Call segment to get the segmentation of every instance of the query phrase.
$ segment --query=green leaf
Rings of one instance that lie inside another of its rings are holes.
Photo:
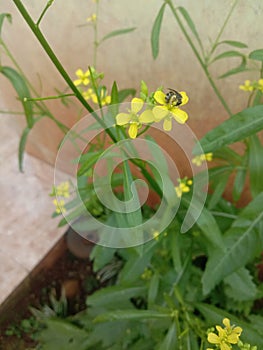
[[[229,40],[226,40],[219,42],[218,45],[222,44],[226,44],[232,46],[240,48],[247,48],[248,46],[244,43],[239,41]]]
[[[155,240],[146,244],[143,248],[143,253],[138,257],[130,258],[126,263],[121,271],[119,275],[119,282],[122,283],[134,283],[144,271],[147,266],[148,266],[153,254],[154,254],[155,248],[157,241]]]
[[[140,97],[145,101],[147,99],[148,95],[148,87],[146,83],[142,80],[141,79],[140,88]]]
[[[152,310],[138,310],[128,309],[126,310],[118,310],[106,313],[100,315],[95,318],[94,322],[104,322],[124,320],[136,320],[155,319],[165,318],[169,319],[171,318],[171,314],[169,311],[165,312],[158,311]]]
[[[65,350],[87,350],[87,343],[88,333],[82,329],[66,321],[57,319],[49,319],[44,322],[46,327],[38,334],[37,339],[41,343],[41,349],[46,350],[58,350],[56,349]]]
[[[230,229],[224,234],[224,242],[225,248],[216,250],[209,258],[202,280],[204,294],[208,294],[214,287],[217,284],[223,279],[232,273],[244,266],[263,250],[263,232],[256,228],[263,220],[262,204],[263,200],[263,191],[244,209],[233,223]]]
[[[88,152],[84,154],[79,158],[79,163],[80,161],[81,165],[78,171],[78,177],[79,177],[87,173],[91,168],[97,161],[101,155],[102,155],[103,151],[99,151],[95,152]]]
[[[111,102],[109,107],[109,111],[113,119],[111,120],[115,120],[115,118],[119,111],[119,98],[118,89],[116,81],[115,80],[112,86],[111,93]]]
[[[23,172],[23,161],[25,148],[28,135],[31,129],[27,127],[23,130],[23,131],[20,139],[18,152],[18,156],[19,168],[20,172]]]
[[[243,191],[245,184],[246,177],[247,173],[248,165],[248,155],[246,152],[241,159],[241,163],[237,168],[237,169],[233,186],[233,197],[234,201],[237,201],[240,197]]]
[[[179,10],[184,18],[193,34],[197,40],[199,44],[199,45],[202,49],[203,46],[197,31],[195,25],[186,9],[183,7],[178,7],[177,9]]]
[[[244,72],[249,70],[246,65],[246,58],[244,57],[243,56],[241,64],[236,67],[232,69],[231,69],[223,74],[219,76],[219,79],[222,79],[230,76],[233,75],[243,72]]]
[[[86,302],[88,306],[97,307],[102,307],[113,308],[120,307],[123,302],[129,302],[131,298],[144,295],[146,291],[146,286],[142,286],[126,287],[122,285],[106,287],[99,290],[87,298],[87,302]]]
[[[31,97],[30,92],[26,83],[22,76],[16,71],[13,68],[4,66],[0,68],[0,73],[2,73],[11,83],[16,91],[23,106],[24,112],[26,117],[27,123],[28,128],[32,128],[34,124],[32,105],[31,102],[26,102],[25,99]]]
[[[157,349],[160,350],[167,350],[176,349],[177,341],[178,337],[177,336],[176,324],[174,321],[170,326],[168,331],[163,341]]]
[[[247,269],[243,268],[240,268],[236,273],[232,274],[224,279],[224,283],[228,286],[225,287],[225,292],[227,296],[236,301],[246,301],[253,300],[256,298],[257,292],[257,288],[254,282],[250,273]]]
[[[209,327],[217,325],[222,325],[222,320],[225,318],[229,318],[232,324],[236,324],[234,325],[239,326],[243,329],[242,336],[242,341],[258,346],[258,349],[261,349],[263,345],[263,340],[262,336],[254,326],[250,323],[245,322],[233,315],[229,313],[225,310],[220,309],[214,306],[202,303],[195,304],[196,308],[200,311],[209,324]]]
[[[8,23],[12,23],[12,18],[11,14],[7,13],[4,13],[0,14],[0,37],[1,35],[3,23],[5,18],[10,22]]]
[[[230,118],[219,125],[210,131],[199,141],[203,149],[204,153],[213,152],[218,149],[222,147],[244,139],[249,136],[263,129],[263,105],[259,105],[252,107],[248,108],[234,115]],[[197,152],[197,147],[192,151],[195,155]]]
[[[100,43],[110,38],[121,35],[129,33],[135,30],[137,28],[135,27],[130,27],[132,28],[127,28],[116,30],[113,31],[104,36],[100,41]]]
[[[165,2],[161,7],[157,16],[154,22],[152,29],[151,36],[151,40],[152,54],[154,59],[156,59],[158,55],[159,51],[159,43],[160,31],[164,13],[164,12],[166,4]]]
[[[90,256],[90,260],[93,261],[93,270],[96,272],[102,268],[112,260],[116,251],[116,249],[115,248],[111,248],[98,245],[95,245],[91,252]]]
[[[210,198],[208,208],[210,210],[214,208],[217,204],[221,198],[224,191],[226,187],[227,183],[229,179],[230,171],[227,171],[218,178],[217,179],[215,187],[214,185],[214,189],[213,193]]]
[[[249,158],[248,160],[249,168],[250,188],[253,198],[263,191],[263,183],[262,179],[263,169],[263,147],[257,135],[254,135],[249,138],[248,156]]]
[[[227,51],[220,54],[213,59],[213,61],[214,61],[225,58],[232,57],[244,57],[244,55],[237,51],[233,51],[234,50],[230,51]]]
[[[133,97],[135,96],[136,92],[136,90],[131,88],[129,89],[125,89],[119,90],[118,94],[119,96],[119,103],[123,102],[127,97],[131,95]]]
[[[255,50],[250,53],[248,57],[251,59],[256,60],[263,62],[263,49],[257,49],[259,50]]]
[[[158,294],[160,278],[159,274],[155,273],[152,278],[151,278],[149,287],[148,292],[148,296],[147,301],[148,299],[148,305],[150,305],[154,303],[156,298]]]

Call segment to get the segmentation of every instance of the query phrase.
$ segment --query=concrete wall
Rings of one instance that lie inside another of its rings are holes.
[[[150,44],[151,27],[162,3],[162,0],[134,1],[122,0],[101,0],[99,32],[100,37],[113,30],[125,27],[138,27],[133,33],[110,39],[101,46],[98,55],[97,69],[105,73],[105,83],[109,88],[115,79],[120,88],[133,87],[138,90],[141,78],[147,82],[151,90],[161,85],[187,91],[190,97],[190,101],[186,108],[190,117],[190,123],[198,137],[228,116],[217,99],[183,35],[173,17],[168,6],[165,12],[160,44],[160,54],[156,61],[152,60]],[[74,73],[79,66],[84,69],[92,63],[93,51],[92,47],[93,33],[90,27],[81,25],[86,23],[86,18],[94,12],[95,4],[90,0],[55,0],[41,24],[41,28],[49,42],[70,75],[74,78]],[[63,90],[65,83],[56,71],[13,4],[11,0],[0,0],[0,12],[10,12],[13,17],[13,24],[5,23],[3,30],[3,38],[32,83],[43,96],[55,94],[54,87]],[[241,40],[249,45],[247,52],[262,46],[262,32],[263,4],[262,0],[240,0],[221,39]],[[232,4],[230,0],[178,0],[175,4],[183,6],[189,11],[204,42],[205,48],[209,48],[209,40],[216,37]],[[56,151],[56,146],[62,135],[51,123],[43,119],[30,136],[29,151],[53,163]],[[247,77],[253,78],[253,73],[242,74],[219,81],[219,87],[234,113],[245,107],[246,95],[237,88]],[[4,77],[0,76],[0,108],[15,110],[20,107],[14,97],[14,90]],[[49,105],[55,115],[69,125],[73,125],[79,116],[79,108],[64,109],[59,101],[50,101]],[[37,19],[47,0],[22,0],[29,12]],[[212,68],[212,74],[219,75],[239,63],[234,59],[218,61]],[[21,131],[22,117],[18,117],[14,127]],[[1,59],[2,65],[9,65],[9,59],[2,55]],[[5,120],[9,117],[5,115],[0,118]]]

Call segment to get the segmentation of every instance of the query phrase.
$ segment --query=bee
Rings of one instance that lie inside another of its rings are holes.
[[[168,103],[173,106],[178,106],[182,104],[182,98],[183,98],[181,94],[177,91],[173,89],[169,88],[169,92],[166,93],[165,97],[165,101],[168,105]]]

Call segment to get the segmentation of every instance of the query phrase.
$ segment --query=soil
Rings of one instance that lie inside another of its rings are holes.
[[[9,307],[6,314],[8,314],[5,320],[0,322],[1,329],[0,334],[0,350],[14,350],[35,349],[37,342],[31,337],[35,330],[36,324],[28,307],[33,307],[38,309],[42,309],[44,305],[51,306],[50,295],[59,300],[63,289],[67,300],[67,315],[72,315],[84,309],[85,309],[85,302],[87,295],[93,292],[99,287],[98,282],[95,275],[92,271],[92,264],[88,258],[77,258],[67,249],[64,237],[64,248],[60,254],[53,263],[51,267],[45,268],[35,275],[30,282],[30,286],[26,296],[17,301],[13,306],[13,311]]]

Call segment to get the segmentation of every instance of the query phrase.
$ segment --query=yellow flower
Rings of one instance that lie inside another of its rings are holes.
[[[138,98],[133,98],[131,102],[131,108],[128,113],[119,113],[116,117],[116,124],[120,126],[125,126],[123,125],[129,126],[129,128],[128,133],[130,138],[135,139],[137,135],[138,131],[138,130],[142,125],[142,123],[151,123],[155,121],[154,116],[151,110],[146,110],[139,115],[138,113],[140,112],[144,105],[144,101],[142,99]]]
[[[192,185],[192,180],[188,180],[186,177],[183,179],[178,179],[179,185],[175,187],[175,191],[178,198],[181,198],[182,194],[190,191],[190,187],[188,187]]]
[[[202,154],[193,158],[191,162],[197,166],[201,166],[204,161],[212,161],[213,157],[213,153],[211,151],[210,153]]]
[[[83,97],[87,100],[91,99],[92,97],[93,99],[94,94],[93,89],[89,88],[89,89],[83,92],[82,93]]]
[[[101,90],[100,97],[101,104],[102,106],[110,104],[111,100],[111,96],[107,95],[106,92],[106,91]],[[92,100],[95,104],[98,104],[98,99],[95,93],[94,92],[91,96]]]
[[[87,22],[90,22],[95,23],[97,19],[97,15],[95,13],[93,14],[89,17],[87,18]]]
[[[154,94],[154,98],[156,102],[160,104],[160,106],[155,106],[153,109],[153,113],[157,122],[163,120],[163,126],[164,130],[169,131],[172,129],[172,118],[174,118],[178,123],[183,124],[185,123],[188,118],[188,114],[184,111],[179,108],[179,105],[175,105],[174,102],[166,102],[166,96],[164,92],[160,91],[156,91]],[[182,102],[181,100],[180,106],[181,106],[185,105],[188,101],[189,99],[186,93],[182,91],[178,93],[182,96]]]
[[[244,85],[240,85],[239,88],[241,90],[246,91],[250,91],[250,92],[254,90],[255,88],[251,83],[251,81],[249,80],[245,80]]]
[[[57,201],[59,200],[55,199],[53,201],[54,206],[55,204],[56,210],[55,208],[56,213],[60,214],[66,212],[66,209],[64,205],[65,205],[65,201],[63,200]]]
[[[257,85],[258,83],[258,91],[259,89],[262,93],[263,91],[263,79],[259,79]]]
[[[214,344],[216,344],[220,349],[221,350],[229,350],[233,349],[231,344],[237,344],[239,340],[239,338],[242,332],[242,328],[241,327],[237,327],[231,326],[230,321],[228,318],[224,318],[223,321],[224,327],[225,325],[224,329],[220,326],[217,325],[216,327],[218,334],[218,335],[214,333],[210,332],[207,339],[209,343]]]
[[[66,198],[68,198],[70,195],[69,191],[70,187],[70,184],[67,180],[66,182],[62,182],[61,184],[56,187],[55,192],[56,190],[56,195],[59,196]]]
[[[81,85],[81,84],[85,85],[85,86],[89,84],[89,79],[90,73],[88,69],[86,72],[81,71],[83,70],[81,69],[79,69],[75,72],[76,76],[80,79],[74,80],[74,85],[77,86]]]

